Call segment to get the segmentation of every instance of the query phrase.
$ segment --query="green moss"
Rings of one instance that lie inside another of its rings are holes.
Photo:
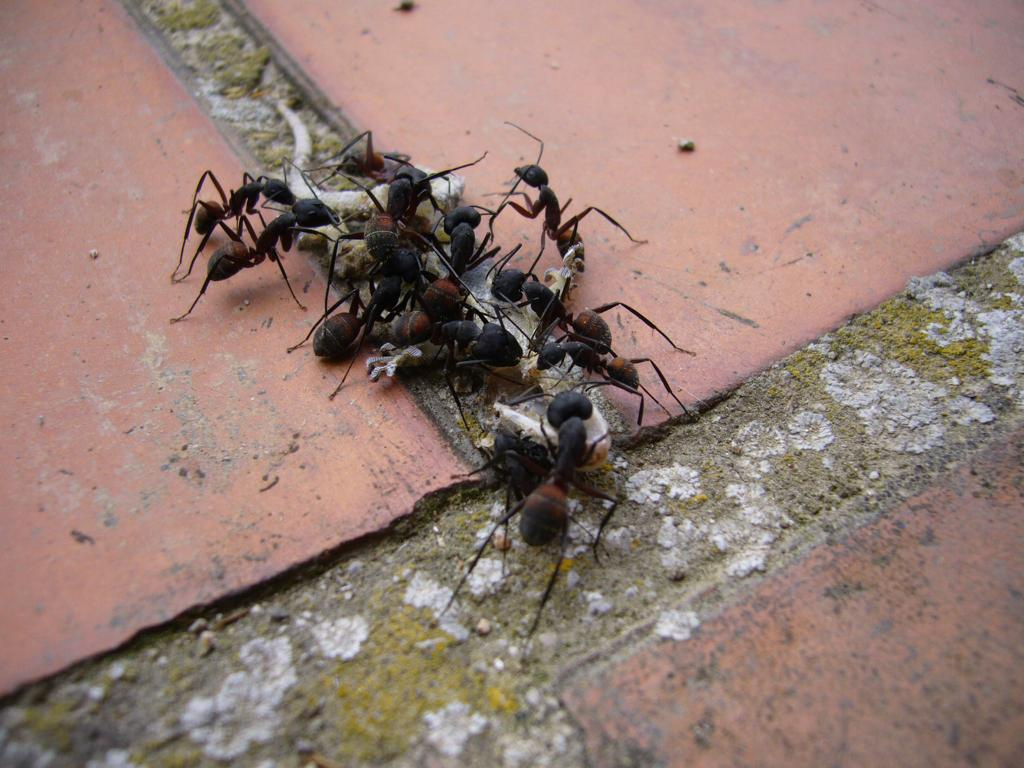
[[[238,98],[249,94],[259,85],[263,71],[269,60],[269,51],[265,48],[246,49],[246,38],[235,34],[226,33],[210,36],[197,50],[200,59],[209,66],[210,73],[220,86],[220,92],[230,98]]]
[[[816,384],[820,379],[820,372],[827,360],[824,354],[815,349],[806,348],[792,354],[784,363],[785,369],[799,382],[805,385]]]
[[[876,351],[913,369],[920,375],[933,381],[942,382],[953,376],[963,378],[988,376],[989,364],[983,357],[988,345],[976,339],[953,342],[943,347],[924,334],[927,328],[934,325],[944,329],[948,327],[948,322],[943,312],[931,309],[903,295],[886,302],[876,310],[855,320],[836,332],[832,347],[838,354],[857,349]]]
[[[475,710],[514,711],[517,703],[511,693],[492,685],[485,689],[483,675],[471,669],[457,657],[455,649],[441,630],[430,628],[426,612],[404,606],[384,613],[371,632],[371,640],[359,657],[338,666],[321,684],[332,688],[333,698],[325,714],[334,718],[339,731],[339,752],[341,757],[354,760],[383,761],[402,754],[421,730],[424,714],[444,707],[454,701],[463,701]]]
[[[29,707],[25,711],[23,724],[36,738],[39,742],[59,752],[69,752],[71,747],[71,728],[72,716],[76,708],[74,704],[66,700],[60,700],[44,705]]]
[[[174,3],[165,8],[156,9],[157,19],[160,26],[171,32],[178,32],[208,28],[216,22],[220,14],[218,6],[210,0],[196,0],[185,5]]]

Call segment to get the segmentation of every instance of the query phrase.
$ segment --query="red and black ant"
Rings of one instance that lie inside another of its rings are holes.
[[[497,216],[506,206],[511,207],[526,218],[533,219],[544,213],[544,222],[540,254],[544,249],[544,237],[553,240],[562,256],[572,246],[580,242],[577,233],[578,223],[591,212],[596,212],[625,234],[629,240],[637,244],[642,244],[648,241],[635,239],[628,230],[606,212],[594,206],[589,206],[579,213],[563,221],[562,216],[572,201],[571,198],[560,206],[557,196],[548,184],[548,175],[539,165],[544,149],[544,141],[512,122],[505,122],[540,143],[540,150],[535,164],[514,168],[517,179],[496,210],[491,220],[490,231],[493,232],[493,223]],[[538,191],[537,201],[533,201],[526,193],[517,191],[520,180]],[[509,199],[516,195],[524,196],[526,208]]]
[[[233,232],[224,222],[240,217],[243,213],[251,215],[257,212],[256,205],[261,195],[267,200],[291,207],[297,199],[284,181],[261,176],[254,178],[247,172],[243,174],[243,185],[226,196],[222,186],[211,170],[205,170],[200,178],[193,197],[183,237],[179,260],[171,277],[172,282],[181,282],[189,276],[197,258],[204,248],[218,225],[231,237]],[[182,264],[185,245],[194,222],[195,232],[203,237],[190,262],[187,272],[178,279],[177,274]],[[200,200],[199,195],[207,178],[213,183],[221,201]]]
[[[527,470],[543,478],[538,485],[510,509],[493,525],[452,594],[446,609],[452,604],[499,527],[506,525],[515,515],[520,514],[519,529],[525,543],[531,546],[542,546],[560,537],[558,559],[545,587],[538,610],[528,634],[532,635],[538,626],[541,614],[550,596],[564,558],[571,517],[568,506],[568,494],[571,487],[586,495],[607,502],[608,506],[600,522],[593,544],[595,558],[601,534],[614,513],[618,500],[581,480],[577,476],[577,469],[588,464],[600,441],[607,439],[607,433],[594,439],[589,436],[586,422],[594,418],[596,413],[590,400],[582,393],[571,390],[557,394],[547,407],[546,422],[557,431],[556,444],[549,443],[548,449],[555,459],[547,467],[512,449],[505,448],[504,456],[512,455]]]
[[[191,313],[206,290],[211,281],[220,281],[228,279],[244,269],[254,267],[268,259],[277,264],[292,297],[301,309],[306,310],[294,293],[289,281],[280,256],[274,246],[279,240],[286,249],[290,246],[292,229],[282,232],[274,231],[268,236],[269,226],[257,237],[246,216],[240,215],[237,231],[228,230],[231,239],[226,243],[215,250],[208,263],[207,275],[196,298],[185,313],[170,320],[172,324],[184,319]],[[242,240],[243,226],[256,245],[248,248]]]
[[[389,182],[394,178],[397,171],[411,159],[408,155],[396,153],[379,153],[374,151],[372,130],[361,133],[349,141],[335,156],[339,159],[331,174],[324,178],[320,185],[324,184],[336,175],[355,174],[379,181]],[[364,138],[366,139],[364,155],[360,158],[350,150]],[[332,162],[312,171],[322,171],[335,164]]]
[[[676,395],[658,365],[650,358],[634,358],[628,359],[616,356],[609,358],[599,353],[595,347],[585,342],[577,341],[564,341],[546,343],[537,356],[537,370],[545,371],[561,363],[567,355],[573,364],[586,372],[601,375],[608,384],[640,397],[640,402],[637,420],[637,426],[643,421],[645,395],[667,413],[668,409],[644,386],[640,380],[636,364],[646,362],[651,364],[665,389],[681,408],[684,413],[692,419],[693,415]]]

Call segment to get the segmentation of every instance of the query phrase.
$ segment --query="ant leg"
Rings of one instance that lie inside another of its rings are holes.
[[[521,510],[525,503],[525,499],[519,502],[500,519],[493,526],[477,551],[467,570],[458,583],[442,613],[446,612],[454,602],[460,590],[480,560],[487,546],[491,541],[498,528],[508,523],[511,518]]]
[[[627,310],[649,327],[660,335],[675,349],[695,357],[695,353],[677,346],[668,335],[663,332],[656,324],[631,306],[619,301],[615,301],[590,310],[599,314],[607,311],[615,307],[620,307]]]
[[[211,281],[214,270],[210,269],[197,296],[187,311],[183,314],[170,320],[171,325],[183,320],[191,313],[206,290]]]
[[[302,340],[298,343],[290,347],[285,350],[289,353],[304,345],[318,327],[343,303],[359,291],[357,289],[353,289],[325,310],[324,314],[316,321]]]
[[[272,249],[270,256],[272,261],[273,261],[277,264],[292,297],[300,308],[304,311],[306,311],[306,307],[298,300],[292,288],[280,257]]]
[[[627,229],[608,214],[597,207],[589,206],[580,213],[565,221],[559,229],[559,234],[567,230],[572,226],[591,212],[597,212],[626,235],[629,240],[638,244],[644,244],[648,242],[647,240],[637,240],[629,233]]]
[[[489,152],[485,151],[479,158],[471,162],[460,165],[441,171],[436,172],[427,176],[423,180],[425,183],[442,177],[459,170],[473,166],[485,159]]]
[[[676,395],[672,389],[663,373],[657,364],[651,358],[638,358],[629,360],[634,364],[644,362],[650,363],[654,369],[665,389],[683,410],[684,414],[693,419],[694,415],[686,407]]]
[[[463,424],[467,432],[471,432],[470,426],[466,417],[453,383],[452,376],[454,357],[454,344],[450,349],[445,368],[444,377],[449,390],[455,402]]]
[[[189,277],[200,254],[207,244],[214,233],[218,225],[233,239],[235,239],[232,231],[221,218],[212,225],[210,230],[203,236],[198,247],[191,260],[187,271],[180,277],[176,278],[177,268],[171,278],[173,283],[181,282]],[[208,204],[200,200],[198,204],[208,209]]]
[[[221,199],[222,211],[226,211],[228,207],[228,200],[221,185],[211,170],[208,169],[201,175],[194,194],[192,203],[184,232],[179,260],[171,277],[172,282],[178,282],[175,277],[182,263],[185,245],[194,220],[196,209],[202,202],[198,198],[205,180],[209,178],[215,186]],[[204,209],[209,212],[210,208],[207,204],[203,204]],[[202,246],[197,253],[202,250]]]
[[[564,560],[565,554],[565,548],[568,538],[568,532],[569,530],[568,519],[564,524],[560,543],[559,556],[551,576],[548,581],[532,625],[528,633],[528,637],[532,637],[539,623],[541,614],[550,596],[559,573],[561,565]]]
[[[588,484],[580,482],[574,479],[573,486],[581,492],[589,496],[610,502],[611,506],[607,509],[600,522],[598,528],[593,545],[593,551],[595,559],[599,561],[597,550],[603,530],[610,520],[617,508],[618,500],[611,496]]]

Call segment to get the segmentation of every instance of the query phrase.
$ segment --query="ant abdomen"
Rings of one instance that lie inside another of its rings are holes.
[[[525,500],[519,522],[519,529],[524,541],[530,546],[539,546],[550,542],[565,529],[568,511],[566,491],[554,483],[547,483],[536,488]]]
[[[612,340],[611,331],[606,321],[598,314],[588,309],[586,309],[576,314],[572,322],[572,326],[576,333],[593,343],[594,350],[601,354],[606,354],[610,351]]]
[[[640,383],[638,371],[633,363],[624,358],[616,357],[607,364],[606,369],[610,378],[629,387],[634,390],[638,389]]]
[[[458,285],[450,279],[444,278],[432,281],[424,290],[421,297],[421,302],[429,314],[438,321],[453,320],[458,319],[462,313],[462,297]]]
[[[199,235],[204,236],[210,233],[217,223],[224,218],[226,212],[221,206],[215,203],[207,202],[200,202],[196,208],[193,225],[195,232]]]
[[[419,310],[408,312],[397,318],[392,328],[394,340],[400,346],[410,346],[426,342],[432,338],[434,326],[428,314]]]
[[[210,280],[219,281],[228,279],[246,267],[249,260],[248,250],[240,241],[229,241],[215,250],[208,261],[208,275]]]
[[[339,359],[345,357],[350,350],[358,335],[362,325],[360,320],[356,315],[349,313],[344,313],[329,317],[316,330],[313,340],[313,348],[316,356],[331,359]]]

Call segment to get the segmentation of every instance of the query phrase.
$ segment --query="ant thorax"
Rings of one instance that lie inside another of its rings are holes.
[[[556,453],[558,446],[558,429],[551,424],[546,415],[546,402],[542,397],[519,404],[516,408],[497,401],[494,405],[494,409],[501,425],[521,435],[548,446],[552,453]],[[611,445],[609,425],[596,405],[590,416],[583,421],[586,432],[587,447],[586,452],[587,462],[577,468],[584,471],[596,470],[606,462]]]

